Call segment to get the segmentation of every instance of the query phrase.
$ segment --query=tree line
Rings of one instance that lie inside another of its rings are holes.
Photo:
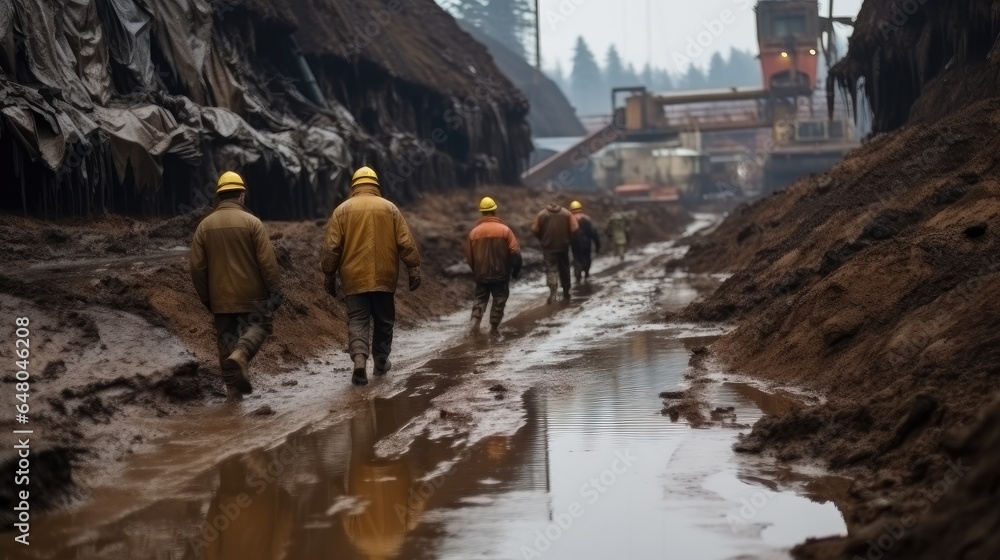
[[[597,115],[611,113],[611,89],[617,87],[644,86],[658,92],[677,90],[706,89],[761,85],[759,64],[754,53],[732,48],[726,57],[717,51],[712,56],[706,69],[690,64],[684,73],[673,73],[664,68],[646,65],[640,70],[622,59],[616,45],[610,46],[601,64],[582,35],[576,42],[571,68],[567,71],[559,64],[545,70],[546,74],[559,86],[580,115]],[[534,35],[534,0],[437,0],[440,4],[457,17],[478,28],[527,61],[529,54],[525,46]]]
[[[578,115],[590,115],[609,114],[612,88],[619,87],[642,86],[656,92],[754,86],[759,87],[761,83],[760,68],[754,52],[732,48],[727,57],[718,52],[713,54],[706,69],[691,64],[683,74],[675,74],[661,67],[652,67],[648,64],[638,71],[633,64],[624,62],[614,44],[610,46],[601,65],[584,39],[579,37],[576,45],[571,68],[567,74],[561,64],[546,70],[546,74],[557,83],[577,110]]]

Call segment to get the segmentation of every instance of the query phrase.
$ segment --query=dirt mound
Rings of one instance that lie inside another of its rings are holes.
[[[480,43],[486,46],[500,70],[525,94],[531,107],[528,118],[534,136],[538,138],[557,137],[585,136],[587,132],[577,117],[576,112],[558,85],[514,52],[473,26],[459,22],[462,28]]]
[[[1000,313],[994,303],[1000,295],[1000,184],[995,154],[1000,147],[1000,101],[993,88],[981,89],[983,67],[996,75],[992,52],[997,30],[984,42],[981,27],[973,24],[960,45],[948,39],[966,28],[947,25],[967,9],[978,10],[991,2],[926,3],[896,30],[903,32],[875,50],[866,49],[882,35],[876,23],[896,3],[868,1],[842,70],[850,81],[863,74],[880,128],[893,128],[908,116],[910,124],[896,132],[877,134],[826,175],[808,178],[753,204],[740,207],[713,233],[693,242],[688,257],[675,265],[699,272],[734,272],[717,292],[684,311],[689,319],[734,322],[737,328],[711,347],[726,367],[784,384],[811,388],[828,397],[826,403],[765,418],[736,447],[743,452],[772,454],[780,460],[817,461],[855,482],[842,505],[850,532],[848,538],[806,543],[794,552],[808,558],[992,558],[1000,553],[996,539],[982,537],[996,524],[992,508],[978,498],[995,491],[986,478],[964,475],[956,482],[957,456],[967,457],[965,465],[994,472],[1000,467],[1000,452],[961,437],[990,406],[1000,386]],[[946,65],[934,66],[937,54],[926,60],[914,38],[941,46]],[[910,71],[926,71],[925,80],[904,80]],[[898,37],[915,52],[901,55]],[[958,456],[958,440],[970,451]]]

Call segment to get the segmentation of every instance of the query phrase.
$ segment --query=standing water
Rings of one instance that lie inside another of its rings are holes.
[[[37,539],[24,558],[223,559],[227,560],[444,558],[449,559],[663,559],[788,558],[788,548],[807,538],[846,533],[844,521],[834,505],[811,500],[760,474],[766,469],[743,462],[731,451],[738,427],[695,428],[660,415],[659,391],[682,389],[691,349],[711,342],[714,333],[684,326],[656,325],[648,316],[652,308],[679,308],[698,295],[685,276],[667,277],[656,263],[672,249],[661,244],[620,263],[599,261],[592,281],[576,288],[576,300],[568,306],[543,306],[545,292],[537,286],[516,285],[505,333],[499,341],[453,337],[431,359],[356,393],[343,420],[310,423],[268,445],[259,442],[198,471],[143,477],[135,473],[152,472],[152,457],[138,457],[127,468],[117,493],[96,490],[89,501],[42,521]],[[734,406],[737,425],[752,424],[771,400],[745,385],[724,384],[709,392],[712,405]],[[142,485],[150,489],[171,486],[164,496],[142,503]],[[439,332],[459,331],[464,314],[436,325]],[[197,447],[172,451],[180,466],[186,453],[200,453]],[[396,353],[420,343],[403,337]]]

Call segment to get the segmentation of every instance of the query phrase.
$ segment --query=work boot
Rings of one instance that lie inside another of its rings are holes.
[[[366,368],[367,356],[362,354],[358,354],[353,357],[354,361],[354,366],[352,378],[352,383],[355,385],[362,386],[368,383]]]
[[[550,294],[547,301],[547,304],[552,304],[555,302],[557,290],[553,287],[551,288],[550,289]]]
[[[491,328],[489,332],[489,333],[491,337],[495,337],[499,336],[500,332],[499,331],[499,325],[497,324],[491,324]]]
[[[569,302],[571,297],[570,292],[568,289],[563,291],[563,296],[562,300],[565,302]]]
[[[380,361],[376,359],[374,362],[373,373],[377,376],[382,376],[390,370],[392,366],[390,358],[385,358],[384,360]]]
[[[482,322],[482,317],[473,317],[470,321],[468,330],[470,334],[478,334],[480,330],[481,320]]]
[[[249,366],[249,353],[242,347],[236,347],[226,360],[226,368],[223,369],[223,377],[226,384],[233,387],[241,394],[249,394],[253,391],[248,372]]]

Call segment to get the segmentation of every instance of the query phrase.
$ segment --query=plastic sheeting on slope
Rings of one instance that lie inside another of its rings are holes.
[[[385,34],[397,37],[360,57],[338,56],[352,39],[348,30],[332,38],[325,54],[309,57],[326,97],[325,106],[316,106],[296,89],[304,77],[288,36],[296,22],[308,21],[306,38],[316,43],[315,21],[328,23],[349,12],[356,24],[384,3],[377,0],[321,0],[289,7],[277,0],[69,0],[56,7],[45,0],[0,0],[0,144],[6,149],[13,141],[15,163],[4,171],[3,183],[37,191],[37,196],[0,189],[0,203],[6,208],[45,209],[63,213],[103,211],[110,200],[120,212],[172,212],[196,191],[208,190],[216,174],[225,168],[250,169],[264,176],[266,211],[284,203],[283,217],[323,215],[345,191],[351,166],[376,164],[384,175],[396,177],[385,191],[395,197],[415,197],[422,189],[515,179],[530,148],[523,96],[506,80],[483,81],[498,74],[484,49],[460,32],[451,18],[428,0],[399,0],[403,14],[385,23]],[[449,122],[445,141],[428,147],[430,135]],[[452,64],[459,51],[470,64]]]

